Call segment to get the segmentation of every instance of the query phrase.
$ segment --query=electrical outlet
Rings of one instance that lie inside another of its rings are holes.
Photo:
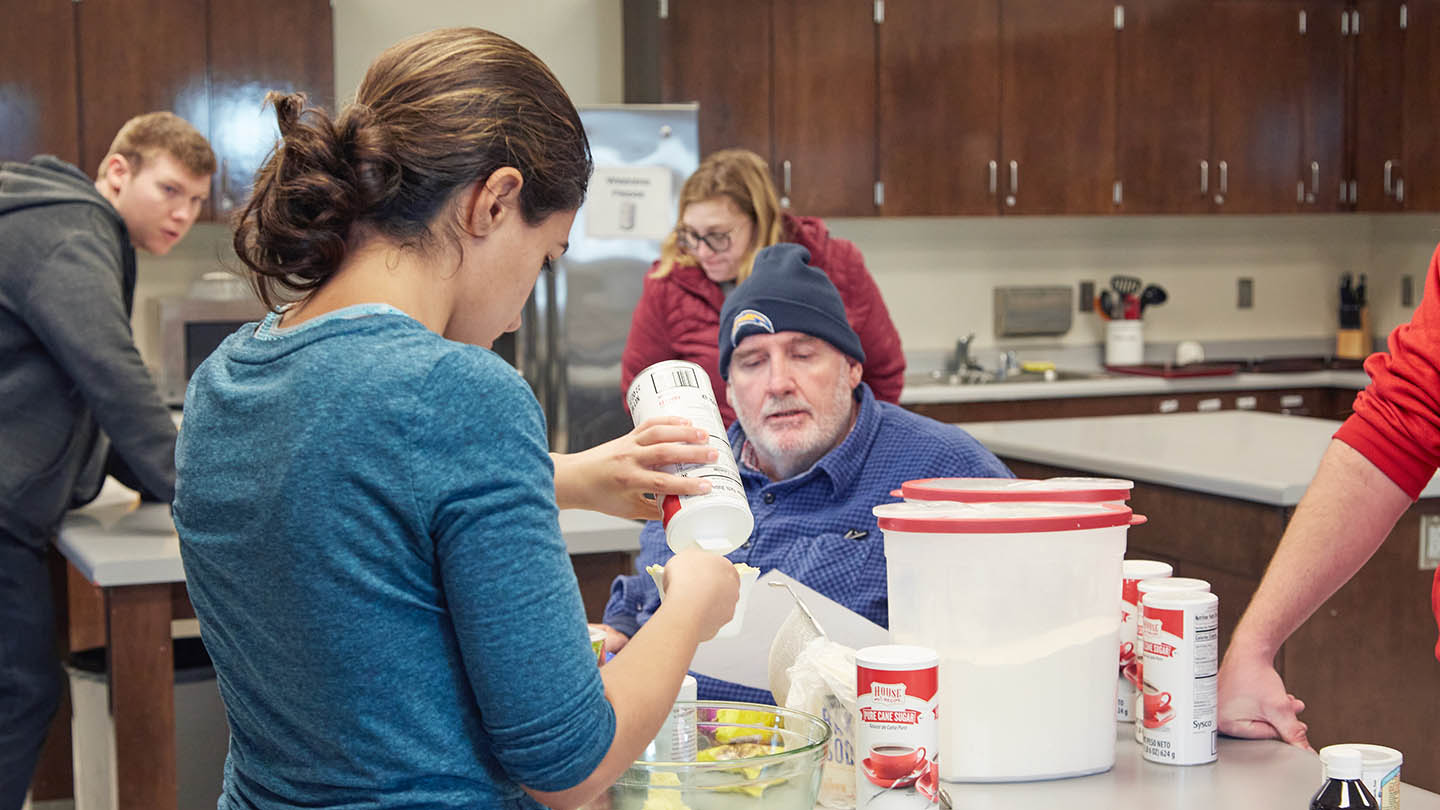
[[[1419,521],[1419,570],[1433,570],[1440,566],[1440,515],[1421,515]]]
[[[1253,307],[1253,279],[1246,277],[1242,277],[1238,279],[1237,290],[1237,308],[1242,309],[1248,309]]]
[[[1092,311],[1094,306],[1095,292],[1095,282],[1091,280],[1086,280],[1079,283],[1079,290],[1077,311],[1083,313]]]
[[[1410,274],[1404,274],[1401,278],[1401,305],[1405,307],[1414,307],[1414,276]]]

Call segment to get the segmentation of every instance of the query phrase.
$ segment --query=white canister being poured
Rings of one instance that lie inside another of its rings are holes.
[[[682,360],[668,360],[647,367],[631,382],[626,399],[635,426],[658,416],[682,416],[707,433],[710,446],[717,449],[719,457],[712,463],[667,465],[663,470],[686,478],[702,478],[710,482],[712,490],[702,495],[664,495],[661,504],[667,544],[676,553],[693,546],[716,553],[726,554],[740,547],[753,530],[753,519],[708,375],[698,364]]]

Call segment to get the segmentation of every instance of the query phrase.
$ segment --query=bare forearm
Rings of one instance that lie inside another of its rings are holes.
[[[606,694],[616,713],[616,731],[610,749],[592,774],[577,787],[557,793],[531,792],[535,798],[550,807],[563,808],[582,804],[613,783],[640,754],[651,740],[671,707],[699,642],[694,618],[686,618],[684,605],[678,601],[664,604],[618,654],[601,669]]]
[[[1347,581],[1373,555],[1412,500],[1382,472],[1357,451],[1340,441],[1332,441],[1309,488],[1298,506],[1280,542],[1261,583],[1234,634],[1229,653],[1252,656],[1270,661],[1286,638]]]

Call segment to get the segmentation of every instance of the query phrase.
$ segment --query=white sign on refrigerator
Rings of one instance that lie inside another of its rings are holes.
[[[673,183],[671,170],[666,167],[596,167],[591,181],[586,202],[586,234],[593,238],[663,239],[673,227]]]

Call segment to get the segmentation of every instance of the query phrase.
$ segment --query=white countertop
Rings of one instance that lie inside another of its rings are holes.
[[[1218,810],[1222,808],[1304,808],[1323,783],[1323,767],[1317,755],[1276,741],[1256,741],[1220,738],[1217,763],[1192,766],[1170,766],[1145,761],[1132,737],[1133,726],[1117,723],[1116,764],[1110,771],[1092,776],[1036,782],[992,784],[942,783],[957,810],[1052,810],[1112,810],[1125,807],[1134,810]],[[1401,782],[1400,805],[1405,810],[1440,810],[1440,795]],[[1406,774],[1402,763],[1401,778]]]
[[[938,383],[905,386],[900,397],[901,404],[923,404],[1151,394],[1174,394],[1202,391],[1259,390],[1305,387],[1334,387],[1361,390],[1370,382],[1367,374],[1359,370],[1325,370],[1287,373],[1239,373],[1227,375],[1170,379],[1130,374],[1117,374],[1089,379],[1058,380],[1054,382],[1014,382],[954,385]]]
[[[1219,411],[993,422],[963,423],[959,425],[998,456],[1078,470],[1098,475],[1131,479],[1279,506],[1294,506],[1304,493],[1339,423],[1329,420],[1247,411]],[[1440,478],[1427,485],[1420,497],[1440,497]]]
[[[98,498],[86,507],[69,513],[61,525],[56,542],[58,548],[90,582],[103,587],[185,581],[176,533],[167,504],[140,504],[137,493],[108,478]],[[641,523],[586,510],[560,510],[559,526],[570,554],[585,554],[618,551],[638,551]]]

